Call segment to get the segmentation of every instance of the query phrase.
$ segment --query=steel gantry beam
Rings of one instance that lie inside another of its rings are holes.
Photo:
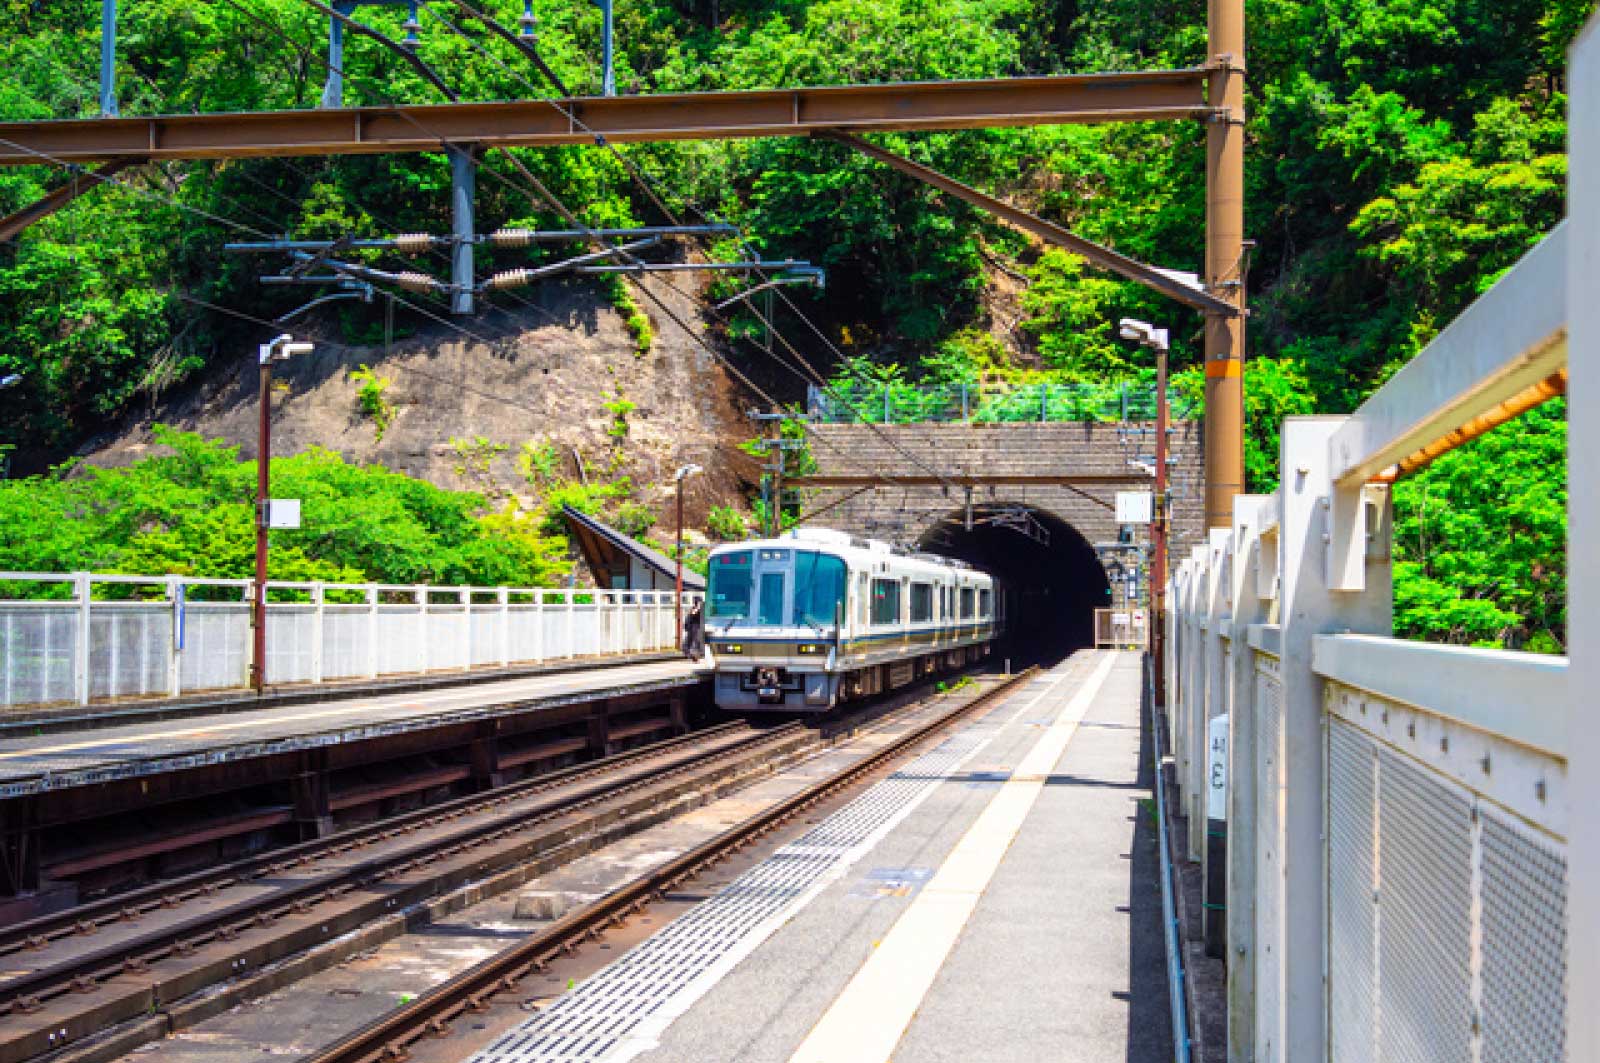
[[[825,131],[872,132],[1207,118],[1206,68],[1166,71],[723,92],[246,113],[173,115],[0,123],[0,166],[90,162],[119,158],[138,160],[399,153],[440,150],[443,144],[477,144],[485,147],[593,144],[598,136],[613,142],[630,142],[805,135]]]

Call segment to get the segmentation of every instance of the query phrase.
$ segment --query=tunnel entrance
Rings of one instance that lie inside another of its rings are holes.
[[[974,504],[969,528],[965,509],[955,510],[926,531],[917,544],[919,549],[962,560],[994,575],[1009,588],[1011,613],[1003,651],[1012,657],[1014,668],[1026,663],[1052,663],[1076,649],[1094,645],[1093,610],[1111,604],[1107,575],[1092,545],[1072,526],[1048,511],[1015,504]]]

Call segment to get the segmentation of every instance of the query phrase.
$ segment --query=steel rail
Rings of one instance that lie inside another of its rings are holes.
[[[342,831],[78,905],[0,929],[0,957],[20,950],[37,949],[58,938],[90,934],[100,927],[121,922],[201,896],[213,896],[220,890],[370,844],[373,839],[386,840],[453,818],[474,814],[641,760],[669,753],[687,744],[721,737],[739,729],[742,723],[730,722],[513,782],[484,793],[468,795]]]
[[[36,1010],[42,1001],[66,991],[84,992],[105,979],[231,935],[242,929],[344,894],[357,887],[375,884],[447,855],[543,824],[557,817],[666,779],[792,736],[804,726],[798,723],[754,733],[729,745],[717,746],[658,772],[646,772],[608,783],[603,777],[656,759],[648,755],[612,763],[557,784],[579,788],[523,813],[491,819],[458,832],[421,852],[411,849],[380,855],[283,887],[256,898],[210,910],[142,936],[74,956],[64,962],[18,973],[4,982],[5,1005],[12,1015]],[[237,876],[196,885],[175,902],[209,898],[230,882],[247,883],[266,874],[278,874],[316,861],[388,841],[417,830],[489,811],[512,800],[533,797],[552,786],[531,789],[474,807],[457,802],[432,808],[426,822],[386,823],[354,833],[357,837],[332,836],[320,851],[304,853],[275,852],[263,870],[260,859],[246,862],[258,869],[250,878]],[[677,741],[655,756],[669,756],[686,745]],[[704,732],[688,737],[704,744]],[[732,732],[719,729],[719,738]]]
[[[0,166],[36,164],[43,155],[64,162],[396,153],[438,151],[441,141],[507,147],[805,135],[827,131],[862,132],[941,130],[1056,124],[1208,118],[1212,111],[1205,98],[1205,68],[1162,71],[719,92],[307,110],[33,121],[0,123]]]
[[[490,997],[513,988],[521,978],[543,970],[552,960],[578,947],[708,866],[730,856],[800,812],[851,785],[978,710],[1007,695],[1038,673],[1032,666],[994,688],[917,727],[859,761],[756,814],[658,868],[636,878],[612,893],[568,914],[516,946],[466,970],[311,1057],[307,1063],[378,1063],[405,1058],[407,1046],[420,1039],[448,1033],[450,1021],[479,1010]]]

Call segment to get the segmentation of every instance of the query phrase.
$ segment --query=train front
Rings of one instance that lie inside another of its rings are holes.
[[[707,645],[715,669],[715,702],[725,711],[822,712],[833,706],[838,688],[839,631],[845,613],[848,567],[845,559],[817,546],[800,547],[798,539],[755,541],[719,547],[710,556],[705,627]]]

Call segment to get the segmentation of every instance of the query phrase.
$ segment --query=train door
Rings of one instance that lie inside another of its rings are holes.
[[[788,605],[792,597],[790,583],[792,551],[787,549],[761,549],[758,553],[754,575],[754,598],[753,618],[756,625],[766,627],[779,627],[788,623]]]

